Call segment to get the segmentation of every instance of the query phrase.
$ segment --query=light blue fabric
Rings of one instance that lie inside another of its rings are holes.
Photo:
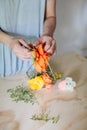
[[[23,38],[29,42],[30,41],[34,42],[36,40],[36,36],[38,39],[42,34],[43,26],[44,16],[46,0],[0,0],[0,28],[6,32],[16,36],[19,35],[23,36]],[[10,75],[17,73],[21,71],[25,71],[25,73],[30,66],[31,66],[32,62],[33,61],[23,61],[16,57],[14,53],[11,50],[11,49],[1,43],[0,44],[0,77],[2,77]],[[31,36],[33,37],[28,37]]]

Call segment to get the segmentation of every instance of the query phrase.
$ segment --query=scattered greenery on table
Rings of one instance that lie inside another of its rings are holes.
[[[46,113],[42,113],[44,112],[40,113],[39,115],[34,114],[36,115],[33,115],[31,119],[33,120],[42,121],[48,122],[49,121],[53,121],[51,122],[56,124],[59,120],[59,116],[53,117],[48,117],[50,116]]]
[[[33,93],[29,90],[26,89],[26,88],[19,85],[20,86],[15,87],[17,88],[8,89],[7,92],[10,93],[10,97],[14,100],[12,101],[18,102],[22,101],[26,103],[30,102],[33,106],[35,104],[33,103],[38,103],[37,98],[36,98],[34,93]],[[32,115],[32,118],[30,119],[37,121],[45,121],[46,122],[50,121],[55,124],[58,122],[60,117],[58,116],[60,115],[56,116],[50,117],[48,113],[41,112],[40,114],[36,115],[37,114]]]
[[[31,92],[31,91],[26,89],[26,88],[19,85],[20,86],[18,86],[14,89],[15,88],[9,89],[6,91],[10,93],[10,97],[14,100],[13,101],[17,102],[22,101],[28,103],[29,101],[32,105],[37,102],[38,102],[36,96],[35,98],[35,94]]]

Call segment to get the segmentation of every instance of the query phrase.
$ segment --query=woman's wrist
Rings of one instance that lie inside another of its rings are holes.
[[[44,22],[43,32],[43,36],[48,36],[53,37],[56,25],[56,17],[54,16],[49,16],[51,17],[47,17]]]
[[[45,33],[44,32],[42,36],[46,36],[53,37],[53,34]]]
[[[11,48],[11,42],[13,38],[13,37],[0,30],[0,42],[6,45]]]

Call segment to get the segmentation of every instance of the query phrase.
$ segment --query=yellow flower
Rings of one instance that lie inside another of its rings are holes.
[[[34,90],[38,90],[42,89],[43,85],[44,87],[44,82],[42,78],[40,77],[42,76],[36,76],[35,78],[28,80],[28,82],[30,86],[30,88]]]
[[[56,74],[55,77],[57,79],[61,79],[62,78],[62,74]]]

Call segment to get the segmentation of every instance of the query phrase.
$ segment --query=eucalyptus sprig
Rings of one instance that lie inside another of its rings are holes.
[[[15,88],[9,89],[6,91],[10,93],[10,97],[14,100],[12,101],[18,102],[22,101],[28,103],[29,101],[32,105],[37,102],[37,98],[35,96],[31,91],[26,89],[26,88],[19,85],[20,86],[18,86]]]
[[[34,120],[40,121],[44,121],[47,122],[51,120],[53,124],[54,122],[56,124],[59,120],[59,116],[53,117],[48,117],[50,116],[46,113],[42,113],[44,112],[40,113],[39,115],[34,114],[31,119]]]

